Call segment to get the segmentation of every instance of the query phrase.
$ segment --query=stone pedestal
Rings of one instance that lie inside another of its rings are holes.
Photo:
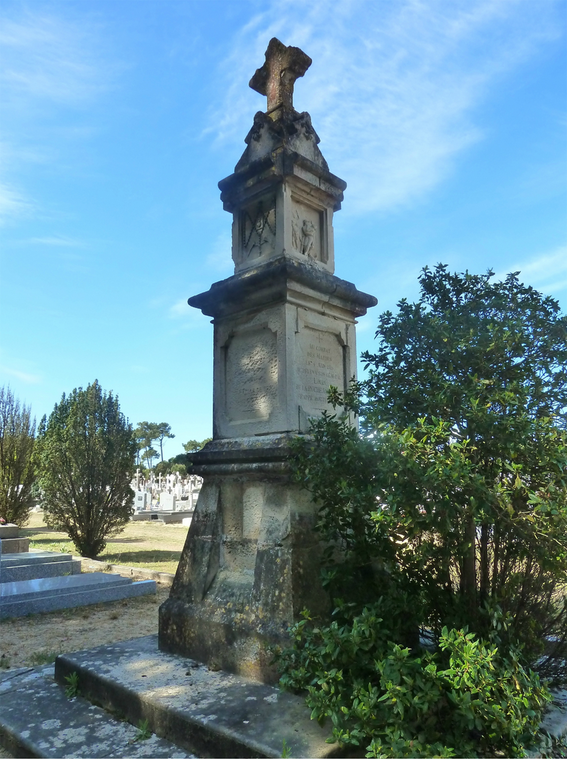
[[[289,89],[290,71],[305,72],[307,56],[274,40],[268,49],[267,62],[250,83],[262,92],[265,78],[273,75],[278,85],[278,65],[284,61],[287,86],[284,101],[256,116],[245,150],[232,175],[219,183],[224,208],[233,214],[233,276],[212,286],[209,291],[190,298],[188,303],[214,319],[214,385],[213,440],[193,457],[194,471],[205,479],[169,599],[160,607],[160,649],[186,655],[215,666],[267,682],[276,680],[268,647],[288,641],[288,630],[305,606],[315,613],[325,613],[330,605],[320,583],[320,547],[315,529],[317,510],[307,492],[292,482],[289,465],[290,443],[298,434],[309,433],[309,420],[328,409],[327,393],[331,385],[344,392],[356,374],[355,323],[377,300],[334,276],[333,215],[340,207],[346,183],[329,172],[308,114],[293,111]],[[268,67],[268,53],[275,56]]]
[[[288,454],[288,436],[268,436],[260,442],[257,438],[212,442],[200,456],[201,462],[197,467],[205,480],[169,599],[160,609],[160,649],[180,653],[219,668],[266,682],[275,682],[276,676],[270,665],[269,645],[287,642],[288,627],[306,606],[319,614],[327,612],[327,599],[320,585],[317,564],[319,545],[315,535],[313,506],[307,492],[290,483],[285,460]]]

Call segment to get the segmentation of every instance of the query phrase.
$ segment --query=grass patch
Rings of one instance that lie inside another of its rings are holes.
[[[29,658],[30,664],[33,666],[37,666],[54,663],[56,659],[60,652],[46,651],[39,651],[32,654]]]
[[[157,521],[145,522],[137,521],[128,523],[122,532],[109,538],[105,549],[96,559],[109,564],[117,564],[139,568],[144,568],[174,574],[187,536],[188,527],[181,525],[167,525]],[[46,526],[41,512],[33,512],[27,527],[21,530],[21,536],[30,538],[30,549],[77,554],[75,547],[67,535]]]

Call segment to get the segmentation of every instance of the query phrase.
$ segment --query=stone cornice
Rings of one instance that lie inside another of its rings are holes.
[[[367,309],[377,305],[377,299],[373,296],[358,290],[355,285],[310,265],[284,256],[268,261],[259,267],[245,271],[213,284],[208,291],[188,298],[189,305],[200,309],[205,315],[217,318],[241,311],[244,306],[247,310],[263,307],[269,304],[289,300],[292,292],[300,286],[306,295],[320,299],[329,300],[339,307],[346,308],[356,317],[366,315]]]

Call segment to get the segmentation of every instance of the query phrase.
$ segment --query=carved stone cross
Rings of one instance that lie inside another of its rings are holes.
[[[281,106],[285,109],[293,109],[293,89],[296,79],[303,76],[311,64],[313,60],[297,47],[286,46],[275,37],[270,40],[266,53],[264,65],[256,71],[249,83],[250,87],[261,94],[267,96],[267,113]]]

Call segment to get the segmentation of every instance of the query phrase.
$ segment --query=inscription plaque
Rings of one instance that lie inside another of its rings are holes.
[[[345,385],[344,348],[338,335],[306,327],[298,335],[297,396],[300,405],[308,415],[317,415],[329,407],[327,400],[328,388],[333,385],[344,391]]]
[[[277,403],[278,385],[278,363],[276,334],[268,328],[264,327],[234,335],[225,345],[225,392],[227,416],[231,422],[268,420]]]

